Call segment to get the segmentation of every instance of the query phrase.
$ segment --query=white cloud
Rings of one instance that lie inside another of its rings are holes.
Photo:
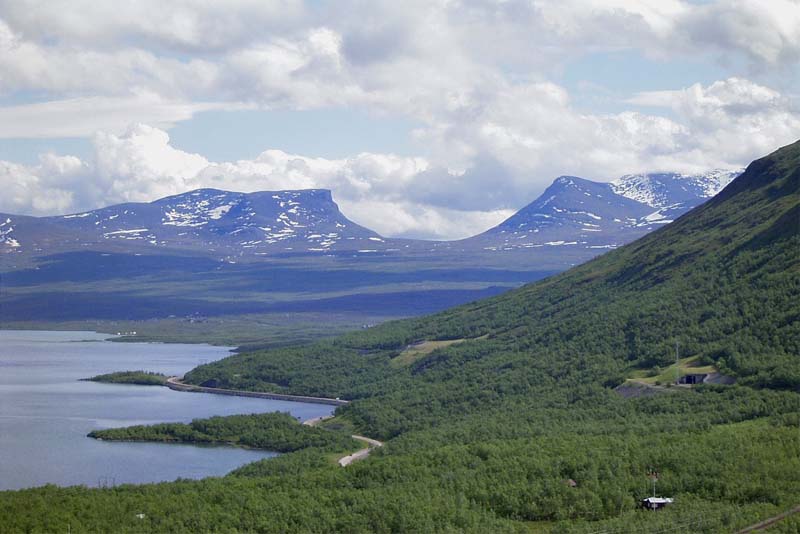
[[[771,0],[764,2],[755,2],[748,0],[728,0],[704,6],[697,6],[682,17],[681,21],[694,46],[698,48],[709,44],[715,47],[718,54],[729,56],[732,50],[746,55],[754,67],[762,68],[766,65],[795,65],[800,57],[800,3],[796,0]]]
[[[54,45],[52,39],[39,41],[27,39],[3,20],[3,11],[0,13],[0,94],[27,91],[43,92],[73,96],[129,96],[133,90],[158,94],[170,99],[179,99],[194,96],[202,99],[202,94],[217,84],[219,67],[215,62],[202,59],[181,60],[173,57],[160,56],[150,49],[129,46],[123,47],[81,47],[61,45],[57,39]]]
[[[475,0],[384,2],[321,2],[238,0],[233,3],[147,0],[124,3],[54,0],[50,2],[0,0],[0,95],[45,94],[48,101],[0,108],[0,138],[92,137],[97,155],[72,171],[42,162],[28,167],[5,162],[0,179],[15,194],[0,200],[0,209],[42,214],[129,200],[148,200],[201,185],[243,190],[326,187],[363,223],[390,234],[460,237],[533,199],[556,175],[573,174],[608,180],[625,173],[655,170],[696,171],[712,167],[738,166],[798,137],[800,115],[792,97],[767,86],[761,73],[794,75],[800,56],[800,4],[795,0],[760,2],[733,0],[700,5],[683,0]],[[357,108],[409,118],[418,126],[413,134],[421,155],[415,158],[383,154],[357,154],[341,159],[312,158],[269,149],[250,161],[214,162],[173,148],[163,130],[204,110],[244,107],[294,109]],[[670,113],[637,112],[599,113],[576,108],[566,89],[553,81],[569,60],[613,50],[636,50],[647,57],[716,60],[719,65],[743,65],[744,74],[711,84],[637,94],[627,104],[663,107]],[[128,123],[150,124],[127,130]]]
[[[136,87],[174,100],[209,101],[229,100],[257,102],[267,106],[304,107],[348,103],[401,110],[424,118],[432,108],[443,109],[448,100],[482,90],[487,80],[520,78],[540,80],[558,71],[566,60],[602,50],[637,49],[662,58],[706,56],[712,50],[725,65],[747,60],[755,70],[770,66],[795,66],[800,56],[800,8],[796,0],[775,0],[760,3],[738,0],[699,5],[682,0],[553,0],[369,2],[345,1],[313,6],[290,0],[271,2],[244,0],[231,3],[145,1],[121,4],[58,0],[44,2],[0,0],[0,91],[26,90],[121,95]]]
[[[357,202],[342,199],[339,203],[344,214],[353,220],[381,234],[396,237],[404,237],[430,239],[456,239],[477,235],[514,214],[514,210],[469,211],[455,210],[407,202],[387,202],[383,201]]]
[[[633,103],[671,108],[687,131],[676,154],[691,165],[720,166],[732,166],[745,164],[757,156],[794,141],[800,136],[800,113],[791,100],[772,89],[741,78],[730,78],[707,85],[695,84],[683,90],[641,93],[632,98]]]
[[[83,186],[88,170],[84,163],[77,158],[70,156],[42,155],[39,165],[27,166],[0,160],[0,185],[4,193],[0,197],[0,210],[12,213],[38,214],[68,213],[76,203],[75,191]]]
[[[0,107],[0,138],[37,138],[90,137],[99,131],[122,133],[131,123],[144,122],[160,128],[169,128],[177,122],[189,119],[196,113],[216,109],[231,109],[242,108],[230,104],[168,101],[152,93],[140,93],[131,96],[119,97],[107,97],[95,96],[14,106]]]
[[[108,133],[98,133],[94,140],[95,150],[95,183],[104,184],[107,196],[116,202],[127,201],[148,201],[160,197],[181,192],[191,188],[190,180],[210,164],[200,155],[187,153],[169,146],[169,137],[164,131],[145,125],[138,125],[130,128],[123,137]]]
[[[44,156],[38,166],[22,166],[3,161],[0,185],[13,193],[0,200],[1,210],[45,215],[87,209],[124,201],[146,201],[196,188],[207,187],[244,191],[315,188],[330,188],[346,212],[358,222],[388,235],[462,238],[486,229],[533,199],[558,175],[569,174],[607,181],[626,173],[663,170],[696,172],[712,168],[737,167],[796,139],[800,128],[800,113],[779,92],[738,77],[705,85],[696,84],[683,90],[642,93],[634,97],[635,103],[672,108],[675,119],[635,112],[599,115],[586,114],[573,109],[564,89],[549,83],[507,85],[503,90],[469,101],[470,114],[444,117],[441,122],[418,132],[434,159],[367,153],[339,159],[315,158],[268,149],[252,160],[219,163],[172,147],[166,131],[142,124],[129,129],[122,135],[101,132],[94,137],[95,159],[86,163],[70,157]]]
[[[2,0],[0,4],[0,12],[5,19],[27,36],[39,40],[46,40],[54,36],[69,46],[118,46],[122,43],[146,43],[154,47],[187,51],[212,51],[237,47],[256,38],[264,32],[285,30],[303,22],[308,15],[301,0],[229,0],[225,2],[140,0],[133,2],[106,3],[83,0],[49,0],[45,2],[33,0]]]

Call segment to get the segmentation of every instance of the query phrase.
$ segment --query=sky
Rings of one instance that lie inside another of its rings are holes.
[[[603,181],[638,172],[694,172],[738,167],[800,138],[800,0],[495,0],[330,0],[272,0],[95,2],[90,0],[0,0],[0,212],[34,215],[68,214],[128,201],[147,201],[205,186],[238,191],[328,188],[346,216],[386,236],[450,239],[472,236],[498,223],[534,199],[560,174]]]

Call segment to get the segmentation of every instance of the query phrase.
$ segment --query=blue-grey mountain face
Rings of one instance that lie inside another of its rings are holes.
[[[136,251],[162,249],[184,249],[236,256],[289,252],[322,252],[336,250],[358,250],[384,241],[377,234],[354,223],[342,215],[328,190],[315,190],[260,192],[247,194],[208,189],[201,189],[147,203],[129,203],[72,215],[36,218],[3,215],[0,230],[0,244],[9,249],[48,252],[79,248],[106,248],[116,251]]]
[[[707,175],[655,174],[625,176],[611,183],[599,183],[572,176],[560,176],[539,198],[496,227],[464,242],[465,247],[480,246],[485,250],[549,249],[553,247],[566,247],[598,250],[616,248],[670,222],[714,195],[742,171],[715,171]]]
[[[386,239],[344,217],[327,190],[315,190],[238,193],[205,188],[147,203],[128,203],[77,214],[41,218],[0,214],[0,252],[31,257],[86,250],[144,254],[175,252],[209,256],[218,259],[252,259],[279,254],[329,254],[348,253],[438,259],[453,254],[501,255],[505,251],[523,252],[528,249],[537,249],[530,259],[549,269],[584,261],[606,249],[616,248],[669,222],[713,196],[736,176],[739,171],[717,171],[704,175],[654,174],[624,176],[613,183],[599,183],[568,175],[556,179],[539,198],[496,227],[474,237],[452,243]]]
[[[387,239],[348,220],[339,210],[327,190],[261,192],[248,194],[203,189],[146,203],[128,203],[82,213],[52,217],[34,217],[0,214],[0,322],[70,320],[140,320],[158,318],[309,312],[327,314],[352,313],[385,318],[428,313],[481,298],[548,276],[633,240],[661,226],[716,193],[734,175],[716,174],[710,179],[669,174],[628,176],[608,185],[573,177],[559,177],[538,199],[495,228],[466,240],[445,242]]]

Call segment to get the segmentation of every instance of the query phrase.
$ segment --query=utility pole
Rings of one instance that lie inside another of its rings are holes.
[[[658,479],[658,472],[653,469],[652,468],[648,474],[648,476],[651,480],[653,485],[653,498],[657,497],[656,496],[656,483]]]
[[[680,380],[679,354],[679,342],[680,341],[676,340],[675,345],[676,349],[675,356],[675,374],[676,376],[675,383],[676,387],[679,384]]]

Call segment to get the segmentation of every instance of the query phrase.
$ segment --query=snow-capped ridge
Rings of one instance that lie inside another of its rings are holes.
[[[549,246],[572,246],[590,249],[612,248],[671,222],[684,213],[708,199],[722,189],[739,174],[742,170],[716,170],[703,174],[655,173],[623,176],[611,183],[602,183],[567,175],[556,178],[540,197],[521,209],[506,221],[473,239],[485,242],[500,240],[499,244],[484,245],[485,250],[508,250]]]
[[[717,169],[704,173],[687,174],[679,173],[646,173],[625,175],[609,183],[615,193],[655,208],[665,208],[670,205],[698,198],[708,199],[715,195],[742,173],[744,169]]]
[[[31,246],[54,247],[53,231],[83,248],[101,244],[133,250],[160,248],[207,251],[227,257],[231,255],[327,252],[342,249],[355,251],[368,243],[385,243],[381,236],[347,219],[339,210],[329,189],[262,191],[252,193],[232,192],[205,187],[145,203],[127,203],[70,215],[38,218],[40,230],[26,224],[24,235],[35,235]],[[0,243],[6,248],[19,246],[19,238],[11,235],[10,222],[0,226]],[[50,225],[46,232],[43,225]]]

